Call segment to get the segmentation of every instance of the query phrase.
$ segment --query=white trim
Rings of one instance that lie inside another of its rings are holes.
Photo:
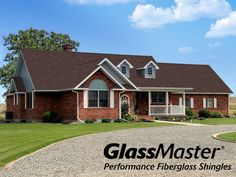
[[[34,90],[34,92],[55,92],[68,91],[72,91],[73,89],[74,88],[69,88],[67,89],[53,90]]]
[[[32,96],[32,108],[30,109],[34,109],[34,98],[35,100],[34,95],[35,95],[33,91],[31,92]]]
[[[185,102],[186,96],[184,91],[183,93],[183,115],[185,115],[185,111],[186,109],[185,106],[186,108],[185,104],[187,104]]]
[[[35,90],[35,89],[31,76],[27,66],[27,63],[26,63],[23,55],[21,51],[20,52],[20,53],[22,57],[22,59],[24,63],[28,74],[32,85],[34,90]]]
[[[151,93],[152,92],[148,91],[148,105],[149,105],[148,109],[149,107],[148,112],[149,117],[151,114]]]
[[[190,98],[190,108],[194,108],[194,98]]]
[[[141,90],[139,91],[147,91],[152,90],[153,92],[153,90],[168,91],[174,91],[172,90],[177,91],[192,90],[194,89],[192,88],[188,88],[174,87],[137,87]]]
[[[183,103],[183,98],[180,97],[179,100],[179,105],[182,105]]]
[[[203,94],[210,95],[208,94],[222,95],[227,95],[230,93],[218,92],[213,93],[215,92],[186,92],[186,94],[200,94],[205,95]]]
[[[114,90],[110,90],[110,108],[114,108],[114,100],[115,102],[114,97]]]
[[[15,99],[16,94],[14,94],[13,97],[13,106],[17,105],[15,103],[16,97]]]
[[[125,59],[124,60],[116,66],[118,67],[119,69],[121,65],[125,62],[129,67],[130,68],[134,68],[132,64]]]
[[[116,80],[115,79],[112,75],[108,74],[110,73],[106,71],[105,68],[104,68],[101,66],[102,71],[106,72],[104,73],[106,74],[116,83],[123,89],[124,89],[126,88],[122,85]]]
[[[166,103],[166,114],[168,117],[169,111],[169,105],[168,107],[169,101],[169,94],[167,90],[166,95],[166,101],[165,99]]]
[[[203,108],[206,108],[207,106],[206,98],[203,98]]]
[[[92,72],[81,82],[73,89],[75,90],[79,88],[77,87],[79,87],[87,80],[99,70],[101,70],[107,74],[111,79],[112,80],[117,84],[123,89],[125,89],[124,86],[119,83],[114,77],[109,74],[109,72],[108,72],[101,66],[98,67]]]
[[[112,64],[109,59],[105,58],[98,64],[98,66],[105,62],[106,62],[111,65],[120,76],[122,76],[123,80],[124,79],[130,84],[137,90],[139,90],[137,86],[136,88],[136,85],[131,82],[125,75],[121,73],[119,69]]]
[[[139,69],[145,69],[151,64],[153,64],[156,70],[160,69],[159,68],[156,63],[151,60],[151,61],[148,62],[145,66],[141,68],[136,68]]]
[[[214,98],[214,103],[213,107],[216,108],[217,108],[217,98]]]
[[[84,107],[83,105],[84,108],[88,108],[88,90],[84,90],[83,93],[83,97]]]
[[[27,99],[26,101],[27,97],[27,94],[25,92],[25,109],[27,109]]]

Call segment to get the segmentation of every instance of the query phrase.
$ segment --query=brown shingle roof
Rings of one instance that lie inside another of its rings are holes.
[[[115,66],[125,59],[131,63],[135,67],[130,70],[130,80],[138,87],[177,87],[194,88],[193,92],[215,92],[230,93],[232,92],[227,86],[219,77],[209,65],[195,65],[177,64],[157,63],[159,70],[155,73],[157,74],[156,79],[146,79],[138,74],[139,70],[136,68],[142,68],[151,60],[157,62],[150,56],[125,55],[94,53],[74,52],[63,52],[42,51],[23,49],[22,53],[32,79],[34,86],[36,90],[55,90],[66,89],[75,87],[94,70],[97,68],[98,63],[102,61],[104,58],[108,58]]]

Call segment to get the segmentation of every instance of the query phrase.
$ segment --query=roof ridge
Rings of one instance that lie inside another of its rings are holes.
[[[184,63],[175,63],[161,62],[157,62],[157,64],[163,64],[176,65],[183,65],[196,66],[209,66],[210,68],[210,65],[208,64],[198,64]]]
[[[105,55],[113,55],[126,56],[130,56],[145,57],[154,57],[150,55],[143,55],[139,54],[141,55],[133,54],[127,54],[111,53],[95,52],[87,52],[81,51],[77,51],[75,52],[71,52],[69,53],[79,54],[79,53],[84,54],[90,54]],[[63,51],[55,51],[57,50],[52,51],[48,50],[35,49],[34,49],[25,48],[20,50],[24,50],[36,51],[41,52],[64,52],[66,51],[61,50]],[[68,53],[70,52],[67,52]]]

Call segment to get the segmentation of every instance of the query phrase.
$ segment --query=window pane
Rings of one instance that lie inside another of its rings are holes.
[[[98,107],[98,91],[89,91],[88,94],[88,106],[91,107]]]
[[[108,107],[108,91],[100,91],[99,94],[99,107]]]
[[[214,106],[214,102],[213,98],[207,98],[207,108],[213,108]]]
[[[101,89],[99,90],[106,90],[107,88],[107,86],[105,82],[104,81],[99,79],[96,79],[92,81],[89,86],[89,89],[97,90]]]
[[[126,68],[127,70],[126,66],[122,66],[122,68],[121,69],[123,74],[127,74],[127,72]]]
[[[161,93],[155,92],[153,93],[151,93],[151,98],[152,104],[165,104],[165,93]]]
[[[32,93],[27,93],[26,96],[27,97],[26,100],[26,107],[28,108],[32,108]]]
[[[185,106],[188,108],[190,108],[190,100],[191,99],[187,98],[185,100]]]
[[[152,68],[150,66],[148,69],[148,75],[152,75]]]

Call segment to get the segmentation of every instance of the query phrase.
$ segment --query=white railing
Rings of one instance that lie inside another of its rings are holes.
[[[169,106],[165,105],[150,105],[150,114],[153,115],[184,115],[184,113],[183,106],[181,105],[167,105]],[[167,110],[168,108],[168,112],[167,114]]]

